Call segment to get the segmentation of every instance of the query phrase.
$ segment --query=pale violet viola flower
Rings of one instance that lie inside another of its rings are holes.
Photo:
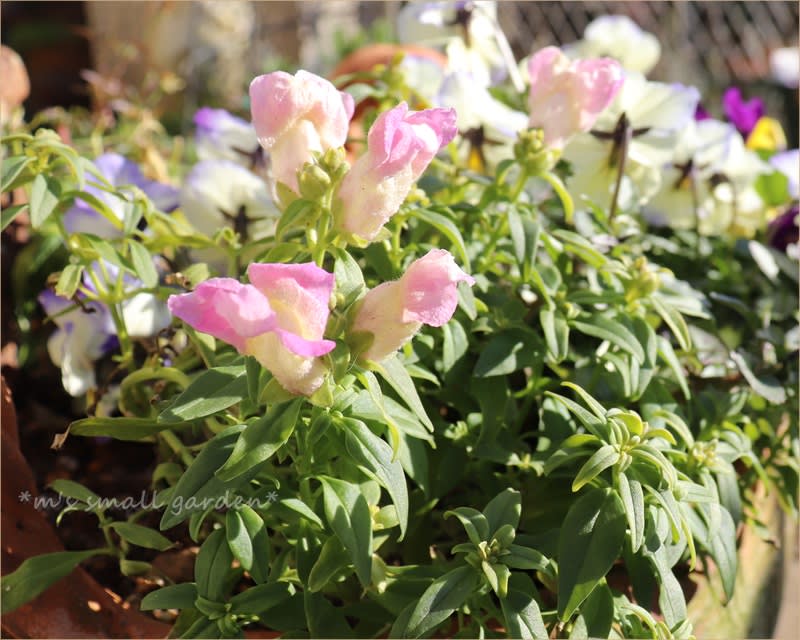
[[[300,70],[293,76],[281,70],[256,77],[250,84],[249,92],[251,104],[252,121],[260,144],[271,155],[271,166],[274,179],[298,192],[297,171],[307,162],[311,161],[315,152],[320,153],[343,146],[347,138],[350,120],[354,111],[354,100],[350,94],[338,90],[327,80],[309,72]]]
[[[460,147],[466,165],[471,169],[489,173],[501,160],[513,157],[513,146],[517,139],[517,134],[528,126],[528,114],[515,110],[493,97],[487,89],[479,84],[470,73],[465,72],[449,73],[444,79],[435,101],[438,106],[453,108],[456,114],[456,124],[459,132],[464,140]]]
[[[619,61],[626,70],[647,74],[654,68],[660,58],[661,48],[657,38],[652,34],[643,30],[629,17],[622,15],[603,15],[594,20],[584,29],[583,39],[569,45],[564,48],[566,54],[573,58],[612,57]]]
[[[180,206],[185,217],[199,232],[211,237],[223,227],[230,226],[239,234],[242,241],[258,240],[271,235],[274,231],[280,212],[271,195],[265,181],[242,166],[230,160],[203,160],[194,166],[185,179],[180,192]]]
[[[800,149],[793,149],[775,154],[769,158],[769,164],[775,169],[779,171],[787,177],[788,183],[787,187],[790,198],[794,200],[800,198]]]
[[[405,102],[377,117],[369,131],[366,151],[345,176],[337,193],[342,208],[335,215],[337,228],[365,240],[372,240],[386,223],[398,210],[410,191],[413,184],[422,174],[438,151],[453,139],[456,133],[456,113],[451,109],[438,108],[409,112]]]
[[[51,360],[61,371],[63,388],[73,397],[78,397],[97,386],[94,366],[94,362],[115,349],[118,345],[113,323],[109,310],[105,306],[95,302],[87,302],[80,306],[47,290],[38,295],[38,300],[45,311],[53,320],[57,328],[48,338],[47,349]]]
[[[170,325],[171,319],[166,304],[156,296],[143,290],[124,299],[120,304],[120,310],[127,334],[132,338],[146,338],[154,336]],[[120,278],[120,268],[104,260],[102,264],[94,261],[84,274],[83,281],[84,290],[98,294],[97,281],[102,288],[114,287]],[[132,292],[145,288],[143,281],[126,271],[122,271],[123,292]],[[163,273],[154,259],[154,266]]]
[[[241,353],[254,356],[276,378],[283,388],[294,394],[311,395],[321,386],[329,368],[320,357],[330,352],[336,345],[323,337],[329,314],[329,301],[334,287],[334,276],[312,263],[296,264],[273,264],[251,263],[247,271],[251,284],[243,284],[233,278],[213,278],[201,283],[191,292],[169,297],[168,304],[171,312],[196,330],[207,333],[232,345]]]
[[[117,349],[119,344],[110,310],[102,302],[88,299],[87,294],[97,292],[95,281],[89,274],[90,270],[103,286],[111,286],[117,280],[119,271],[114,265],[104,262],[102,266],[94,262],[84,274],[82,282],[83,290],[76,294],[77,302],[59,296],[48,290],[41,293],[38,299],[44,310],[53,320],[57,328],[47,341],[48,352],[53,363],[61,369],[63,386],[69,394],[76,397],[84,394],[90,389],[97,386],[94,362]],[[144,338],[153,336],[168,326],[171,320],[166,304],[150,293],[140,291],[120,304],[121,315],[128,335],[133,338]],[[144,287],[140,280],[126,273],[123,277],[124,290],[132,291]]]
[[[520,91],[523,85],[508,42],[499,25],[497,17],[497,3],[488,1],[461,1],[412,2],[405,5],[397,15],[396,30],[400,42],[444,47],[448,60],[447,72],[470,72],[480,85],[486,87],[502,81],[510,74],[512,81]]]
[[[544,143],[550,148],[561,149],[574,134],[590,130],[601,112],[611,103],[623,84],[623,72],[618,62],[607,58],[570,61],[557,47],[547,47],[533,54],[528,63],[530,86],[528,96],[529,126],[543,129]]]
[[[613,102],[600,114],[589,132],[576,135],[567,145],[563,155],[573,166],[573,174],[567,186],[578,202],[586,198],[602,206],[607,204],[615,190],[623,149],[627,147],[618,205],[624,209],[641,206],[661,187],[661,167],[672,162],[675,145],[681,132],[693,118],[699,98],[698,89],[678,84],[668,84],[648,81],[639,73],[628,73]]]
[[[351,328],[353,333],[362,332],[372,334],[373,341],[361,357],[366,360],[378,362],[392,355],[415,335],[424,324],[438,328],[449,321],[456,309],[458,300],[457,286],[461,281],[473,286],[475,280],[458,267],[450,253],[441,249],[433,249],[429,253],[413,262],[400,279],[382,284],[369,291],[359,303]]]
[[[252,124],[222,109],[203,107],[196,112],[193,120],[196,128],[195,135],[196,152],[199,160],[229,160],[246,167],[251,168],[263,161],[261,148],[258,142],[255,130]]]
[[[101,175],[114,187],[134,186],[139,188],[149,197],[156,209],[167,212],[176,208],[178,201],[178,190],[173,186],[145,178],[139,166],[118,153],[107,153],[98,157],[94,162]],[[123,232],[85,201],[77,198],[74,204],[63,216],[63,223],[68,233],[84,232],[107,238],[119,237]],[[102,201],[121,222],[129,203],[105,190],[91,184],[93,178],[89,176],[85,191]]]

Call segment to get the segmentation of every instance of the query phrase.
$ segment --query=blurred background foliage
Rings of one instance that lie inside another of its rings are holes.
[[[117,86],[143,86],[163,95],[157,113],[171,134],[188,132],[197,105],[212,105],[246,113],[242,97],[250,77],[273,70],[303,68],[325,75],[341,57],[367,42],[392,41],[394,19],[404,1],[360,2],[349,0],[260,2],[247,0],[221,0],[126,2],[35,2],[11,0],[2,3],[2,42],[19,52],[31,74],[32,90],[25,106],[29,114],[51,106],[90,106],[112,98]],[[768,112],[786,124],[789,147],[797,146],[797,91],[782,87],[771,78],[769,56],[776,48],[798,46],[798,2],[790,1],[745,2],[617,2],[595,1],[499,3],[499,20],[518,59],[543,46],[566,44],[579,39],[589,21],[602,14],[627,14],[642,28],[657,35],[665,53],[650,78],[697,85],[713,110],[724,88],[734,84],[765,99]],[[82,72],[86,69],[95,70],[99,76]]]

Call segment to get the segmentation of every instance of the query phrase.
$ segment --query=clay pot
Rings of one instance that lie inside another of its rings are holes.
[[[170,625],[159,622],[133,609],[130,605],[95,581],[86,571],[78,567],[71,574],[57,582],[31,602],[2,617],[2,630],[4,637],[19,638],[165,638],[169,632]],[[63,551],[64,547],[53,529],[42,514],[35,509],[33,500],[21,501],[20,494],[33,496],[37,494],[34,476],[20,449],[16,413],[5,379],[1,379],[2,399],[2,575],[13,571],[27,558],[41,554]]]

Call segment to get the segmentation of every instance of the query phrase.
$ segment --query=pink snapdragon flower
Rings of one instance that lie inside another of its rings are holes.
[[[609,58],[602,58],[571,61],[556,47],[546,47],[532,56],[527,64],[531,83],[528,101],[530,119],[529,126],[543,128],[545,145],[561,150],[572,135],[590,130],[598,116],[613,100],[623,83],[623,72],[619,63]]]
[[[447,250],[435,249],[413,263],[399,280],[384,283],[369,291],[361,301],[352,325],[352,332],[370,332],[374,337],[372,344],[361,356],[366,359],[378,362],[394,353],[416,334],[423,324],[438,327],[449,321],[455,311],[458,299],[457,284],[463,281],[473,286],[474,279],[457,266],[452,255]]]
[[[341,229],[367,240],[372,240],[391,216],[395,214],[407,196],[413,184],[422,174],[438,151],[456,136],[456,112],[452,109],[435,108],[409,113],[407,104],[403,102],[396,107],[380,115],[369,130],[366,153],[359,158],[344,179],[338,193],[343,205],[343,211],[339,223]]]
[[[296,173],[304,164],[312,159],[311,152],[322,152],[344,145],[348,133],[349,123],[354,111],[354,102],[352,96],[338,90],[328,81],[314,74],[301,70],[293,76],[283,71],[278,71],[257,77],[251,82],[249,90],[252,119],[259,142],[271,155],[273,176],[276,180],[284,183],[294,190],[298,190]]]
[[[269,371],[288,392],[309,396],[321,386],[327,369],[319,357],[331,351],[336,343],[322,338],[329,315],[329,301],[334,285],[334,276],[311,263],[297,264],[269,264],[251,263],[247,269],[251,284],[243,284],[232,278],[213,278],[200,284],[192,292],[169,297],[168,304],[171,313],[199,331],[209,334],[233,345],[240,353],[254,356]]]

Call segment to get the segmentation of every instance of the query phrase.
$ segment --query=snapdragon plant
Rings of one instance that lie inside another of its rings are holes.
[[[609,59],[574,62],[550,47],[531,58],[526,123],[498,159],[476,163],[463,154],[457,113],[445,103],[426,108],[400,101],[371,115],[365,149],[349,159],[345,145],[354,110],[354,97],[310,72],[266,74],[251,83],[252,142],[242,121],[202,117],[202,160],[188,173],[174,213],[131,183],[116,183],[48,131],[4,138],[3,192],[26,185],[30,200],[4,212],[3,225],[27,209],[35,230],[64,244],[68,255],[52,293],[61,297],[58,345],[64,374],[92,320],[110,317],[105,335],[116,335],[117,414],[76,420],[60,438],[102,436],[155,446],[160,456],[151,488],[158,491],[159,531],[97,513],[108,547],[32,558],[3,580],[4,612],[30,600],[93,554],[113,554],[125,575],[153,570],[126,557],[130,544],[163,550],[172,540],[198,543],[193,581],[167,585],[144,596],[141,609],[178,610],[173,637],[241,637],[254,626],[305,637],[690,637],[693,631],[680,575],[711,563],[718,568],[723,600],[734,594],[739,525],[759,523],[751,489],[761,483],[797,516],[797,259],[769,246],[763,224],[752,239],[736,238],[732,221],[717,236],[682,221],[703,217],[699,200],[685,197],[679,232],[648,225],[643,204],[660,189],[661,164],[674,169],[678,130],[696,107],[697,90],[650,83]],[[700,180],[716,175],[703,164],[730,160],[715,137],[713,154],[696,145],[682,145],[680,162],[704,167],[678,176]],[[132,332],[129,310],[141,296],[172,315],[169,329],[154,321],[145,332]],[[757,182],[756,171],[748,184],[775,208],[792,203],[785,181]],[[115,231],[67,228],[65,214],[78,202]],[[92,352],[82,342],[84,383],[66,391],[99,393]],[[382,70],[369,92],[380,106],[393,100],[392,70]],[[741,178],[730,172],[705,195],[733,205],[732,220],[742,213],[734,194],[714,191]],[[64,482],[54,487],[86,502],[94,496]]]

